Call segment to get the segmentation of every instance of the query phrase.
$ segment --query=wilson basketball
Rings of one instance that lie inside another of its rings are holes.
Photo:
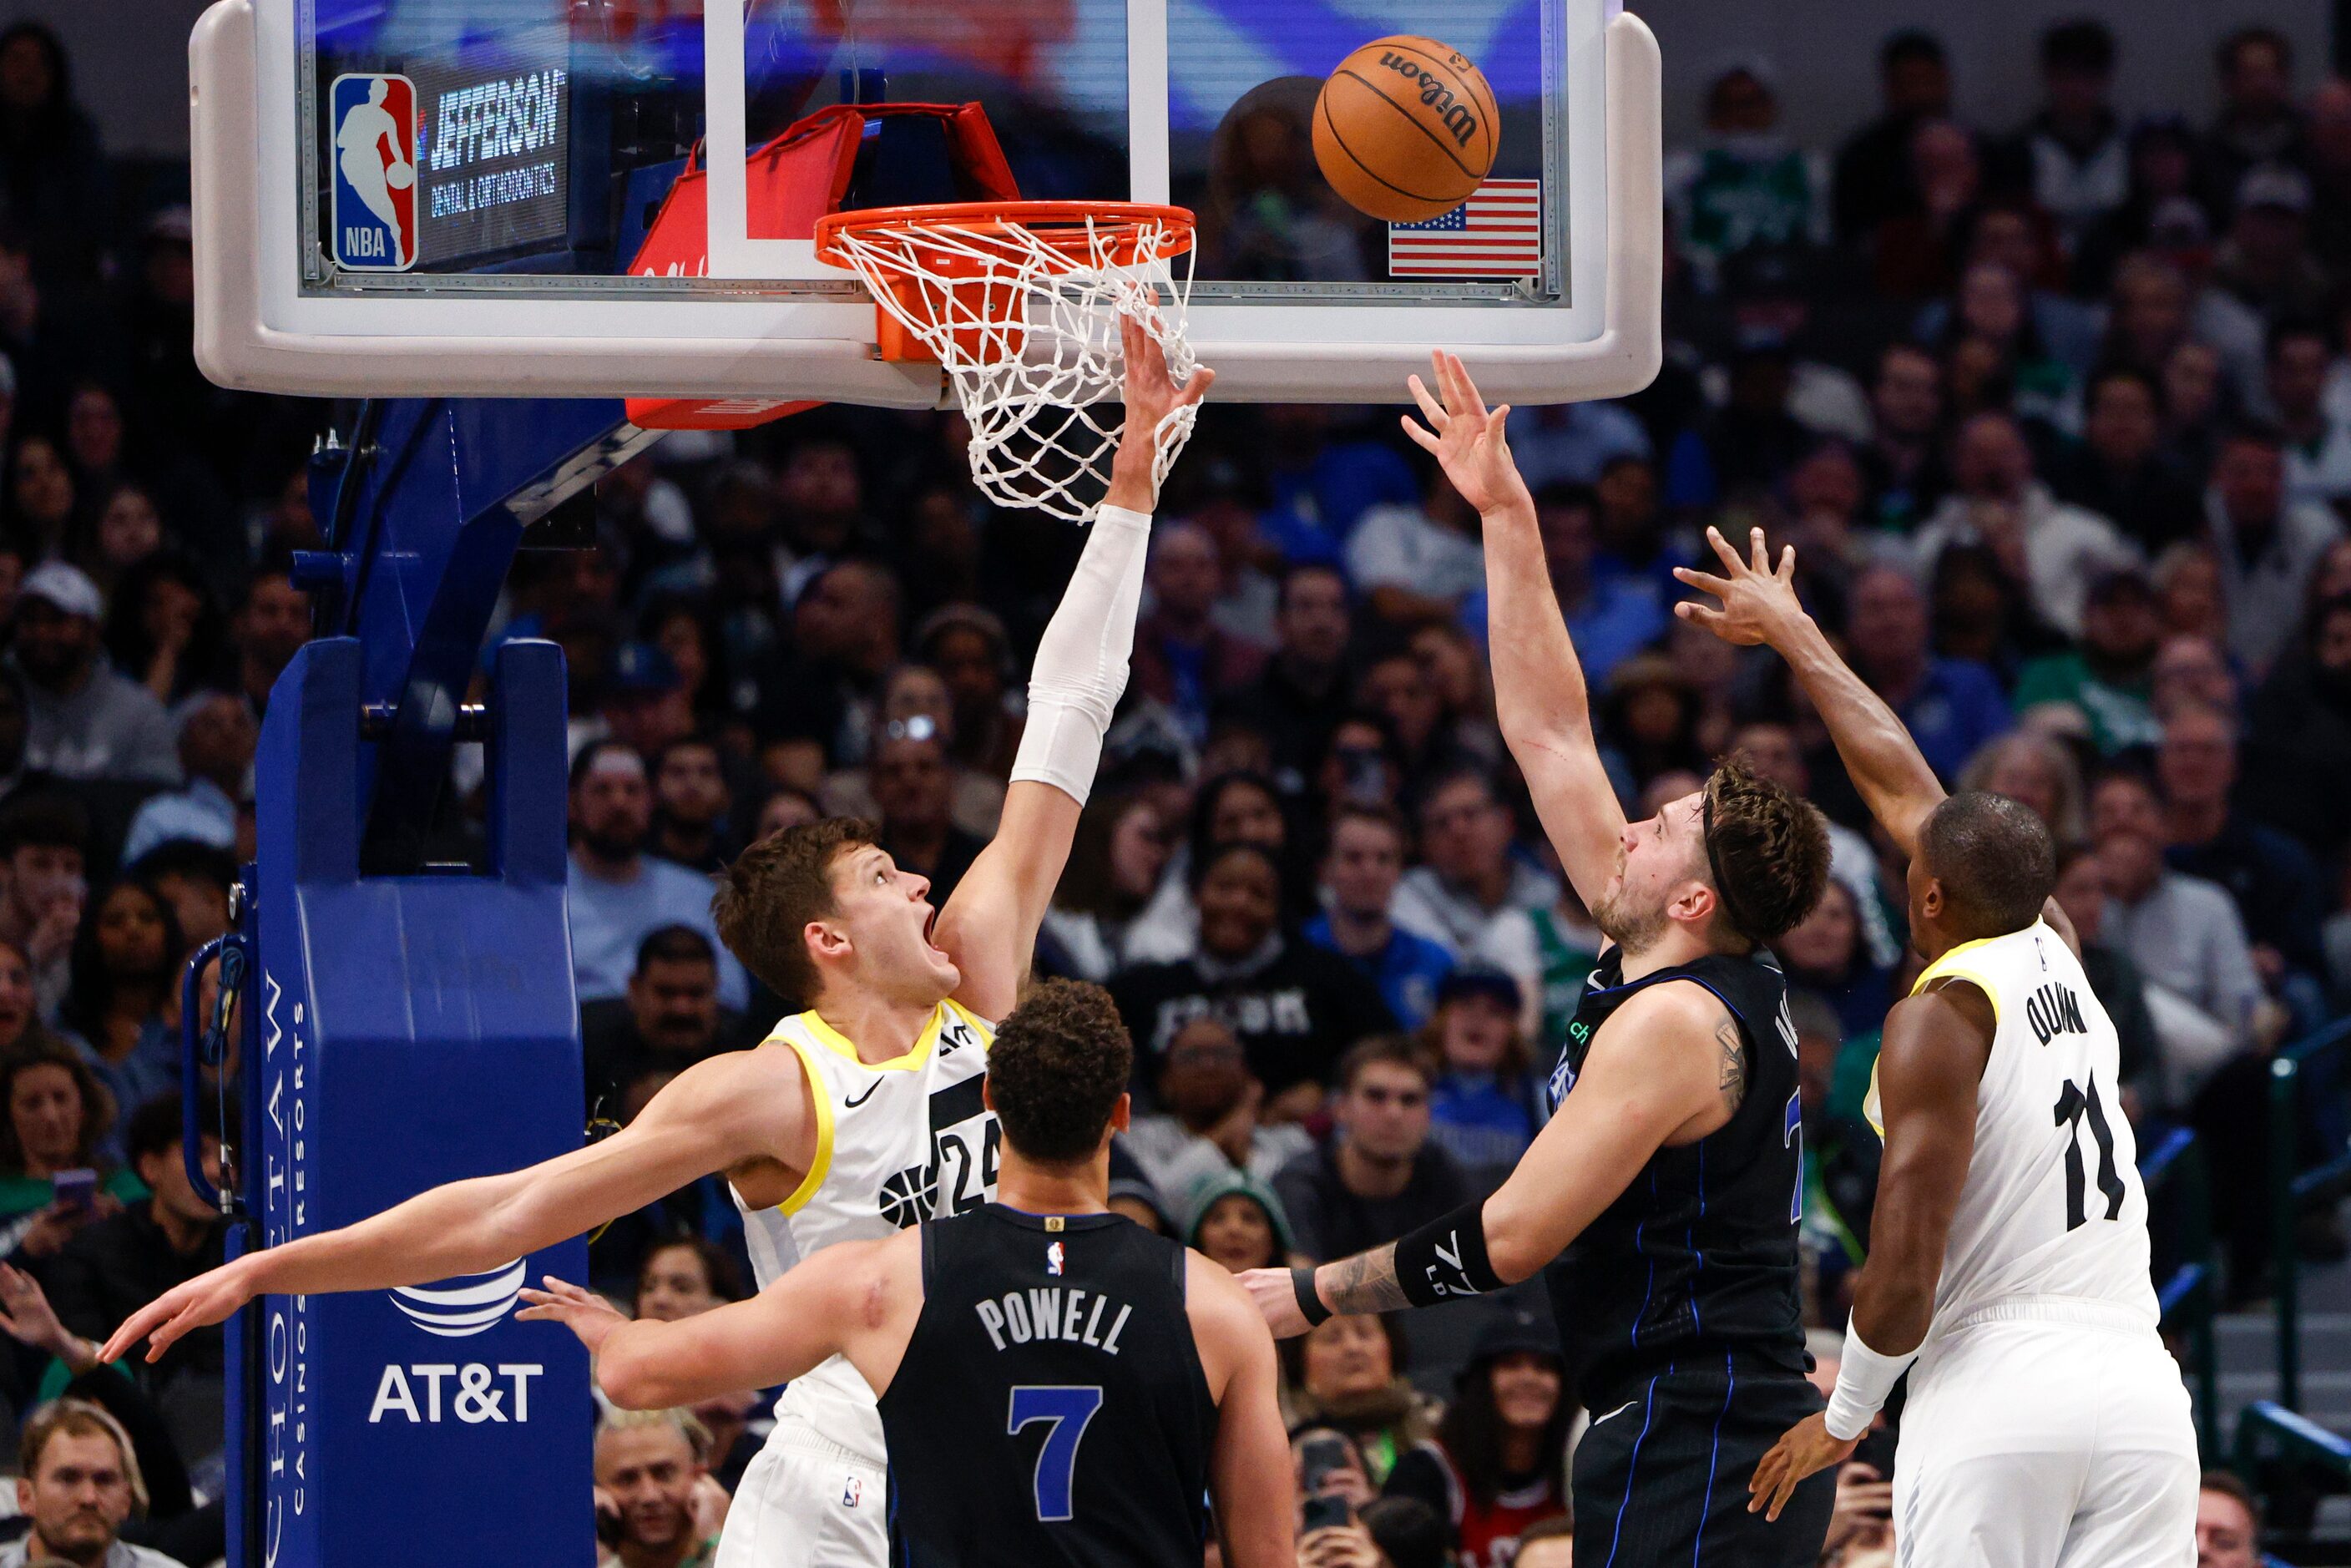
[[[1353,206],[1375,218],[1395,222],[1425,222],[1459,206],[1489,174],[1494,160],[1499,123],[1498,105],[1489,84],[1474,62],[1442,43],[1424,37],[1395,36],[1375,40],[1351,53],[1329,76],[1319,94],[1312,123],[1312,144],[1319,166],[1333,189]]]

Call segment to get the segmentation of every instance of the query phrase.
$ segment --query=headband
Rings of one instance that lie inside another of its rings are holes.
[[[1714,782],[1710,777],[1701,792],[1702,838],[1709,870],[1718,897],[1735,932],[1751,942],[1761,942],[1752,933],[1750,923],[1741,913],[1721,864],[1713,836]]]

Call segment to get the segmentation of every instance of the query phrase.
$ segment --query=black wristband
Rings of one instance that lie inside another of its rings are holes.
[[[1334,1312],[1320,1300],[1315,1280],[1317,1270],[1315,1266],[1292,1267],[1290,1270],[1294,1294],[1302,1314],[1310,1328],[1329,1320]]]
[[[1416,1307],[1499,1290],[1506,1284],[1493,1270],[1489,1259],[1482,1218],[1482,1202],[1473,1202],[1407,1233],[1395,1243],[1395,1269],[1398,1284],[1408,1301]]]

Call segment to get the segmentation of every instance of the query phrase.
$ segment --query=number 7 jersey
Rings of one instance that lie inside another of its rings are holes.
[[[1973,1152],[1948,1239],[1929,1336],[1948,1332],[1984,1309],[2024,1301],[2085,1300],[2137,1308],[2152,1328],[2158,1313],[2151,1282],[2147,1198],[2137,1170],[2134,1134],[2121,1108],[2116,1030],[2095,998],[2075,955],[2049,925],[2038,921],[2022,931],[1959,946],[1928,967],[1911,994],[1948,978],[1971,982],[1991,1000],[1997,1019],[1992,1049],[1979,1086]],[[1874,1080],[1867,1114],[1884,1130]]]

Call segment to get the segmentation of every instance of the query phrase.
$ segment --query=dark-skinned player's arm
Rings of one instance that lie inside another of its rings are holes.
[[[1783,547],[1775,569],[1761,528],[1750,529],[1749,557],[1743,560],[1729,542],[1710,527],[1707,538],[1725,570],[1721,577],[1677,567],[1675,577],[1719,601],[1688,601],[1676,606],[1677,613],[1736,645],[1768,645],[1786,661],[1827,728],[1853,781],[1874,817],[1906,857],[1916,857],[1920,831],[1947,794],[1896,714],[1844,660],[1801,604],[1794,585],[1795,555],[1792,547]],[[2052,897],[2043,915],[2078,955],[2079,944],[2071,924]]]
[[[1297,1560],[1295,1476],[1279,1397],[1280,1370],[1272,1339],[1249,1296],[1222,1268],[1195,1251],[1186,1256],[1186,1311],[1218,1418],[1210,1460],[1209,1487],[1224,1561],[1234,1568],[1294,1568]]]
[[[1454,488],[1480,514],[1488,596],[1489,636],[1498,723],[1528,785],[1539,818],[1578,894],[1587,904],[1600,896],[1616,868],[1625,818],[1596,747],[1584,677],[1551,579],[1532,499],[1506,444],[1507,404],[1489,411],[1458,355],[1434,353],[1435,393],[1416,376],[1408,384],[1428,424],[1404,416],[1405,434],[1437,457]]]
[[[1996,1021],[1990,998],[1974,984],[1953,978],[1897,1004],[1887,1016],[1877,1071],[1886,1145],[1871,1224],[1869,1255],[1859,1274],[1837,1385],[1827,1409],[1797,1424],[1763,1457],[1750,1480],[1750,1511],[1763,1511],[1775,1520],[1801,1480],[1847,1458],[1928,1334],[1949,1227],[1971,1162],[1979,1085],[1991,1049]]]
[[[1334,1312],[1377,1312],[1489,1291],[1530,1278],[1555,1257],[1622,1194],[1661,1146],[1702,1136],[1726,1123],[1744,1094],[1746,1068],[1739,1027],[1719,1000],[1694,984],[1667,983],[1641,989],[1626,1001],[1596,1040],[1573,1089],[1496,1193],[1432,1222],[1395,1242],[1316,1269],[1249,1270],[1240,1278],[1277,1337],[1292,1337]]]
[[[1121,316],[1125,419],[1106,495],[1065,593],[1039,643],[1029,685],[1028,716],[997,830],[939,915],[934,938],[962,970],[956,1000],[984,1019],[999,1019],[1012,1010],[1029,969],[1038,932],[1065,865],[1081,812],[1097,770],[1102,743],[1125,685],[1157,491],[1159,434],[1168,417],[1201,400],[1215,373],[1199,366],[1182,388],[1174,385],[1160,345],[1130,317]]]
[[[922,1306],[919,1229],[910,1229],[880,1241],[840,1243],[810,1255],[756,1296],[679,1321],[631,1320],[584,1288],[548,1277],[543,1290],[525,1290],[518,1319],[559,1322],[574,1332],[594,1358],[597,1382],[606,1396],[622,1408],[655,1409],[688,1406],[741,1389],[770,1386],[803,1375],[835,1354],[845,1355],[877,1392],[888,1389]]]
[[[645,1206],[700,1177],[758,1157],[784,1157],[802,1168],[814,1157],[814,1131],[806,1071],[790,1053],[737,1052],[696,1063],[663,1088],[628,1126],[606,1139],[518,1171],[444,1184],[356,1224],[256,1250],[185,1281],[127,1318],[108,1341],[102,1359],[117,1360],[149,1336],[151,1362],[192,1329],[220,1322],[255,1296],[393,1288],[492,1270]]]

